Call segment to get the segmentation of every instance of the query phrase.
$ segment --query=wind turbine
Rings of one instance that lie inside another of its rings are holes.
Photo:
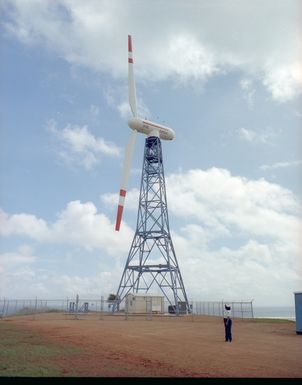
[[[123,169],[123,175],[120,190],[115,229],[119,231],[123,212],[132,157],[137,133],[141,133],[147,136],[145,140],[144,158],[141,181],[136,230],[116,295],[117,301],[112,310],[116,310],[131,291],[136,293],[140,292],[147,293],[156,286],[177,314],[181,312],[191,312],[177,260],[170,233],[162,152],[161,140],[171,140],[175,138],[175,132],[170,128],[138,117],[137,110],[136,95],[133,65],[132,37],[128,35],[128,64],[129,102],[133,116],[129,119],[128,124],[132,131],[126,147]]]
[[[128,82],[129,102],[133,117],[128,120],[128,125],[132,130],[130,137],[126,146],[125,155],[123,166],[122,182],[120,187],[118,208],[117,210],[115,230],[119,232],[120,228],[121,222],[127,189],[128,180],[131,167],[131,163],[135,146],[136,136],[138,132],[148,136],[154,136],[164,140],[171,140],[175,138],[175,134],[173,129],[150,121],[139,118],[137,112],[136,91],[133,66],[134,64],[132,46],[132,39],[131,35],[128,35]]]

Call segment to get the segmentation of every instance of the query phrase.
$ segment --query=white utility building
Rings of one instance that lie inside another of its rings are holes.
[[[128,313],[164,313],[164,296],[157,295],[151,294],[146,294],[128,293],[126,299],[126,308],[128,309]]]

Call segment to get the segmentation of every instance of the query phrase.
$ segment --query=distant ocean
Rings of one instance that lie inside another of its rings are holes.
[[[295,321],[295,307],[293,306],[286,307],[270,306],[272,307],[266,306],[253,306],[254,317],[257,318],[274,318],[287,319]]]

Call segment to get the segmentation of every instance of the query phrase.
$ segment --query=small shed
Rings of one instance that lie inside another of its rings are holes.
[[[296,325],[296,333],[298,334],[302,334],[302,292],[295,292],[295,307]]]
[[[129,293],[126,298],[126,308],[128,311],[128,313],[164,313],[164,297],[159,295],[146,293],[142,294],[134,293]]]

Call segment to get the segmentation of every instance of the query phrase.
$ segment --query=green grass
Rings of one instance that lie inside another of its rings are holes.
[[[0,377],[6,376],[39,377],[47,377],[62,376],[63,368],[60,364],[63,360],[62,359],[77,355],[83,352],[81,348],[61,344],[61,345],[48,342],[36,332],[23,329],[21,327],[9,322],[1,321],[0,324]],[[70,367],[66,373],[65,369],[64,375],[71,376],[77,376],[76,370]]]

